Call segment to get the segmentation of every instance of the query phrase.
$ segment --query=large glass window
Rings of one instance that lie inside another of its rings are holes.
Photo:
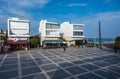
[[[60,24],[54,24],[46,23],[46,29],[59,29],[60,28]]]
[[[73,32],[73,36],[82,36],[83,34],[83,32],[75,31]]]
[[[79,25],[74,25],[73,28],[73,30],[83,30],[83,27]]]
[[[58,31],[56,30],[46,30],[46,35],[58,35]]]

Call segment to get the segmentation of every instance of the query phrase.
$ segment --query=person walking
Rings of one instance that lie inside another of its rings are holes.
[[[63,45],[63,50],[66,51],[66,47],[64,46]]]

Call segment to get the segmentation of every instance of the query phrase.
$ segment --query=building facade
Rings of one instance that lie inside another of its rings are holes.
[[[61,25],[60,32],[63,33],[63,38],[65,38],[67,40],[68,46],[72,44],[77,45],[81,44],[79,43],[86,37],[82,34],[84,34],[84,26],[86,25],[82,24],[73,24],[69,22],[65,22],[61,23]]]
[[[83,24],[73,24],[69,22],[64,22],[60,24],[61,23],[53,22],[49,22],[46,20],[41,20],[40,23],[39,27],[39,31],[41,39],[41,45],[43,45],[43,42],[49,40],[49,42],[52,41],[52,42],[61,43],[62,42],[63,44],[63,41],[60,41],[60,39],[61,37],[65,39],[67,44],[68,44],[68,46],[71,44],[75,44],[75,45],[79,43],[79,40],[83,40],[84,37],[86,37],[82,34],[84,33],[83,26],[86,26]],[[60,42],[55,42],[58,41]]]
[[[46,20],[41,20],[39,26],[39,31],[41,38],[41,46],[43,43],[43,41],[50,40],[48,41],[54,40],[55,41],[59,40],[60,36],[59,32],[60,28],[60,24],[56,22],[49,22]]]
[[[1,28],[0,31],[0,51],[2,51],[3,50],[4,42],[5,41],[7,36],[6,35],[6,31],[4,32]]]
[[[28,20],[21,20],[18,18],[9,18],[8,21],[8,38],[7,42],[13,50],[14,48],[17,49],[25,48],[27,45],[29,41],[30,33],[30,21]]]

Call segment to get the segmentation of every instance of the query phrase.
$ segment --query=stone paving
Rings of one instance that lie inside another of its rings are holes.
[[[67,48],[66,52],[65,50],[64,52],[63,49],[36,49],[25,51],[17,51],[9,53],[4,54],[0,54],[0,79],[120,79],[120,53],[114,53],[113,51],[105,50],[101,50],[97,48],[77,48],[79,49],[71,48]]]

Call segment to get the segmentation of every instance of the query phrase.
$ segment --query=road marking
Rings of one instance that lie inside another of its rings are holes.
[[[39,69],[43,71],[41,72],[48,78],[46,79],[51,79],[44,70],[44,69],[41,68],[38,63],[30,53],[28,50],[28,53],[33,60],[39,68]]]
[[[8,54],[6,54],[3,58],[1,62],[0,63],[0,67],[1,67]]]
[[[22,72],[21,67],[20,56],[19,52],[17,53],[18,57],[18,78],[21,79],[22,79]]]

